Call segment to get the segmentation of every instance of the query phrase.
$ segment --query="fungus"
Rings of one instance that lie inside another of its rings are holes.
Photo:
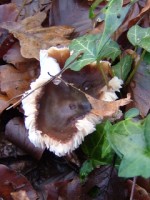
[[[46,82],[49,80],[60,72],[67,58],[70,54],[68,48],[63,48],[59,49],[55,47],[53,47],[48,50],[41,50],[40,55],[41,73],[39,77],[36,81],[31,83],[31,89],[25,93],[25,95],[34,90],[31,94],[26,96],[22,101],[22,106],[24,110],[25,118],[25,125],[28,130],[29,138],[34,145],[38,147],[46,148],[53,152],[58,156],[62,156],[76,149],[83,141],[85,136],[95,131],[95,126],[102,121],[103,117],[96,115],[91,112],[92,106],[88,99],[84,93],[71,86],[66,84],[58,78],[53,82]],[[86,69],[80,72],[67,71],[66,70],[62,76],[66,81],[71,81],[79,87],[85,83],[86,76],[90,77],[88,81],[90,82],[92,78],[92,72],[94,75],[94,79],[92,80],[92,84],[96,82],[96,86],[92,89],[96,90],[95,88],[99,87],[99,77],[98,70],[92,67],[87,70],[93,70],[87,75]],[[117,86],[116,84],[111,92],[117,91],[120,89],[122,82],[119,82]],[[78,86],[78,82],[80,83]]]

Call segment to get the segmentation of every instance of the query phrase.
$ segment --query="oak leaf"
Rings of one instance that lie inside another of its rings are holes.
[[[34,58],[39,59],[39,53],[40,49],[47,49],[52,46],[62,45],[63,46],[67,46],[70,42],[67,38],[73,31],[75,29],[69,26],[64,26],[42,27],[41,24],[45,19],[47,15],[43,12],[41,12],[31,17],[29,17],[21,21],[17,22],[5,22],[0,24],[1,27],[7,29],[11,33],[19,40],[21,47],[21,53],[23,57],[28,58]]]

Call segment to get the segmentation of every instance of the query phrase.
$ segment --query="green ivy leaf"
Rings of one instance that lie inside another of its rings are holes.
[[[133,59],[132,58],[130,55],[127,55],[123,57],[120,61],[120,62],[113,66],[112,67],[113,70],[115,75],[116,76],[121,79],[124,80],[126,80],[127,77],[129,72],[130,72]]]
[[[125,119],[137,117],[140,113],[140,111],[136,108],[132,108],[130,109],[126,112],[124,117]]]
[[[142,48],[148,51],[149,53],[150,51],[150,28],[143,28],[137,25],[136,25],[131,28],[130,29],[128,32],[127,36],[129,40],[132,44],[132,45],[141,47]]]
[[[100,36],[98,35],[87,35],[83,36],[73,40],[70,45],[69,47],[70,51],[73,51],[73,54],[67,60],[65,64],[65,66],[73,60],[79,53],[83,53],[83,55],[77,59],[74,63],[69,66],[72,70],[78,71],[82,69],[84,66],[89,64],[95,61],[96,61],[97,55],[96,49],[95,47],[97,43],[99,40]]]
[[[97,126],[96,131],[92,134],[86,137],[86,138],[82,145],[82,149],[83,151],[87,156],[89,158],[83,165],[80,172],[80,176],[85,178],[93,169],[99,165],[102,165],[111,164],[113,159],[114,153],[107,139],[105,130],[106,128],[109,129],[109,123],[106,122],[98,125]]]
[[[108,4],[107,8],[106,6],[105,9],[105,25],[104,29],[100,42],[97,47],[97,51],[100,52],[107,42],[108,40],[111,36],[117,29],[122,23],[129,10],[131,6],[131,4],[126,5],[128,6],[122,7],[123,3],[123,0],[111,0]]]
[[[111,126],[108,131],[107,129],[107,135],[110,143],[112,147],[116,152],[122,159],[121,163],[119,167],[119,176],[123,177],[127,177],[142,176],[146,178],[150,177],[150,172],[149,168],[150,164],[150,115],[148,115],[146,119],[137,122],[130,119],[129,118],[116,124]]]
[[[100,60],[104,59],[108,58],[106,59],[111,59],[113,62],[121,53],[121,51],[118,44],[114,41],[111,41],[111,40],[107,42],[105,46],[104,46],[102,51],[100,53],[97,59]]]
[[[73,61],[76,57],[78,55],[81,53],[83,53],[83,55],[82,55],[70,65],[69,64],[69,68],[75,71],[79,71],[80,70],[85,66],[93,62],[101,59],[108,58],[114,60],[121,52],[119,48],[119,46],[116,42],[109,40],[103,49],[102,53],[98,56],[98,51],[97,53],[96,47],[98,44],[100,40],[100,36],[98,35],[86,35],[73,40],[69,47],[71,52],[72,50],[73,52],[73,53],[66,62],[65,65],[66,66]]]

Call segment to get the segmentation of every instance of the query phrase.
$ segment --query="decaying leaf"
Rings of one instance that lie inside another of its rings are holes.
[[[52,46],[55,46],[60,45],[64,46],[68,45],[70,41],[67,39],[72,32],[73,32],[74,28],[68,26],[64,26],[50,27],[44,28],[40,25],[44,20],[46,18],[46,14],[43,12],[41,12],[31,17],[29,17],[21,21],[17,22],[8,22],[0,24],[1,27],[7,29],[11,33],[19,40],[21,47],[21,53],[23,57],[28,58],[34,58],[39,59],[39,53],[40,49],[47,49]]]
[[[62,4],[62,1],[60,0],[56,0],[52,2],[52,8],[49,16],[50,24],[53,25],[69,25],[74,27],[75,29],[75,33],[78,35],[82,35],[88,32],[92,29],[92,20],[89,19],[89,10],[90,6],[89,6],[87,1],[83,1],[77,0],[78,1],[70,0],[64,0]]]
[[[99,116],[103,118],[107,117],[111,117],[118,111],[120,106],[122,106],[126,105],[131,102],[130,95],[129,93],[127,96],[127,98],[122,99],[112,102],[107,102],[97,99],[96,99],[91,96],[86,94],[87,95],[85,95],[92,106],[92,108],[91,113],[92,113]]]
[[[19,118],[14,118],[8,122],[5,129],[5,135],[7,139],[18,147],[23,150],[27,153],[33,157],[38,160],[40,159],[44,150],[37,148],[32,144],[28,138],[28,133],[26,129],[24,124],[23,119]]]
[[[15,4],[14,3],[10,3],[8,4],[0,5],[0,23],[2,22],[11,21],[15,21],[16,18],[18,14],[18,10]]]
[[[18,174],[14,171],[8,168],[4,165],[0,165],[0,197],[4,199],[8,199],[12,200],[13,199],[17,199],[12,197],[14,193],[19,193],[17,194],[23,195],[23,193],[29,198],[27,199],[33,200],[37,199],[37,195],[35,190],[33,188],[30,183],[23,175],[19,174]]]
[[[140,110],[140,114],[144,117],[147,115],[150,108],[150,100],[149,102],[150,96],[150,89],[149,85],[150,81],[150,65],[143,62],[142,62],[139,68],[138,69],[137,73],[135,75],[133,80],[130,85],[130,89],[133,94],[133,99],[134,99],[133,103],[133,107],[135,107],[139,109]]]
[[[18,64],[17,68],[11,65],[2,65],[0,69],[0,99],[1,103],[0,108],[0,112],[4,110],[10,103],[10,102],[7,101],[19,95],[24,93],[29,87],[31,81],[35,79],[37,77],[38,71],[37,61],[32,60],[28,60],[28,62],[26,62]],[[16,102],[15,98],[11,103],[15,102]],[[30,62],[30,66],[29,64]]]
[[[52,2],[50,1],[52,0],[26,0],[26,3],[24,0],[11,0],[12,3],[16,4],[16,5],[18,8],[18,10],[21,10],[20,16],[17,18],[22,19],[23,19],[27,17],[32,16],[38,12],[42,11],[46,11],[45,12],[49,10]],[[23,3],[25,2],[25,4]]]

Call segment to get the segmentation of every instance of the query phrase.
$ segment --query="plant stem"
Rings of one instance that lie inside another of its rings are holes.
[[[108,88],[108,80],[106,75],[100,62],[98,60],[97,62],[98,68],[99,68],[102,75],[105,83]]]
[[[137,177],[134,177],[133,180],[132,188],[130,196],[130,200],[133,200],[134,193],[136,181]]]
[[[146,50],[144,49],[138,62],[130,74],[125,84],[126,85],[128,85],[136,72],[141,63],[146,52]]]

